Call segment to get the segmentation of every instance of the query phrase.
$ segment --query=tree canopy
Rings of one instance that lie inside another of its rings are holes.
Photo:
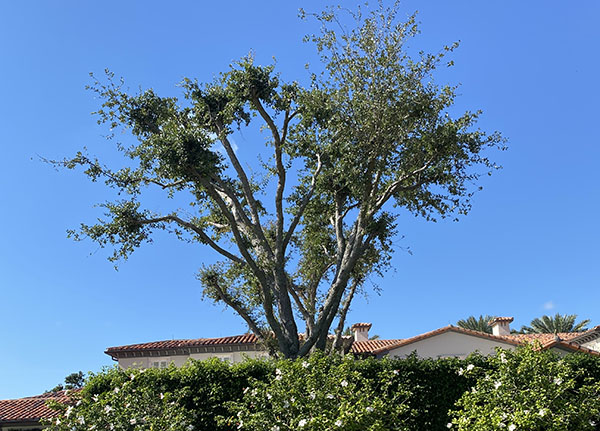
[[[457,322],[457,326],[466,329],[468,329],[492,334],[492,329],[489,323],[496,316],[485,315],[481,315],[477,318],[474,316],[470,316],[466,319],[462,319]]]
[[[587,330],[587,326],[590,322],[589,318],[576,323],[577,316],[576,314],[568,315],[562,315],[556,312],[556,316],[551,316],[545,315],[540,318],[536,318],[531,321],[530,326],[524,326],[521,328],[521,332],[526,333],[550,333],[573,332],[582,332]]]
[[[311,16],[321,24],[321,32],[305,39],[316,46],[323,68],[311,74],[308,85],[282,79],[273,65],[257,65],[250,55],[234,64],[209,84],[186,78],[182,83],[183,99],[159,96],[151,89],[130,95],[112,73],[90,87],[104,101],[96,115],[112,129],[126,129],[136,139],[133,145],[116,144],[126,158],[122,168],[112,168],[84,152],[57,163],[70,168],[83,167],[91,180],[103,180],[123,197],[103,204],[106,217],[69,233],[76,239],[87,237],[114,250],[111,260],[124,259],[142,244],[150,242],[154,231],[163,230],[214,251],[224,259],[216,265],[204,265],[197,274],[207,298],[233,308],[261,340],[276,339],[276,349],[289,358],[326,348],[330,326],[338,319],[338,341],[343,330],[345,317],[355,293],[364,287],[368,274],[381,274],[388,267],[399,214],[406,212],[431,220],[462,215],[469,211],[471,194],[480,188],[477,179],[498,167],[483,153],[490,148],[503,148],[503,140],[498,133],[487,134],[475,128],[479,111],[451,115],[456,87],[435,85],[433,74],[438,65],[452,65],[445,58],[457,45],[443,47],[439,53],[409,55],[404,45],[419,32],[414,16],[402,23],[397,19],[398,5],[388,9],[382,5],[370,12],[330,9]],[[260,172],[249,171],[250,161],[240,159],[230,137],[236,130],[260,124],[268,135],[266,149],[254,142],[256,152],[268,151],[270,155],[255,162]],[[141,199],[151,187],[189,203],[187,209],[158,214]],[[298,321],[302,321],[307,335],[300,338]]]

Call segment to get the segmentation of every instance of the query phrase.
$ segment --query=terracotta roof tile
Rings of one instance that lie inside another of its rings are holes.
[[[364,323],[358,322],[360,323],[354,323],[351,327],[351,329],[356,329],[365,328],[369,329],[372,327],[372,323]]]
[[[506,322],[510,323],[510,322],[514,321],[514,317],[495,317],[494,319],[490,320],[489,324],[491,325],[495,323],[502,322]]]
[[[54,393],[47,393],[40,395],[18,399],[6,400],[0,400],[0,423],[13,422],[35,422],[41,419],[46,419],[55,417],[60,413],[49,408],[46,404],[48,400],[53,400],[61,402],[67,402],[70,398],[65,394],[66,390]]]
[[[135,344],[122,346],[110,347],[104,352],[108,354],[120,352],[131,351],[173,349],[189,347],[212,345],[224,345],[255,344],[258,340],[254,334],[243,334],[234,336],[215,338],[205,338],[181,340],[169,340],[152,342]]]
[[[516,345],[522,344],[517,341],[509,338],[506,336],[497,336],[477,331],[456,327],[451,325],[410,338],[401,340],[397,343],[388,345],[374,350],[370,353],[376,354],[380,354],[394,349],[400,347],[447,332],[452,331],[482,338],[485,338],[509,344]]]
[[[367,353],[371,353],[375,350],[387,347],[388,346],[397,344],[403,340],[397,339],[390,339],[388,340],[376,339],[374,340],[356,341],[352,343],[351,349],[352,353],[358,354]]]

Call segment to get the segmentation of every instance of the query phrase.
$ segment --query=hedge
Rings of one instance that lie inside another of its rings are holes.
[[[420,359],[415,356],[404,359],[360,359],[316,355],[295,361],[281,360],[251,360],[232,365],[217,360],[193,361],[180,368],[137,370],[108,369],[89,377],[83,390],[75,395],[71,406],[55,405],[64,414],[47,426],[51,431],[118,430],[228,431],[235,429],[258,431],[311,430],[337,429],[344,430],[415,430],[446,430],[450,427],[458,427],[462,417],[474,418],[478,413],[468,408],[487,403],[486,398],[464,398],[500,371],[505,379],[512,379],[509,368],[500,370],[502,362],[497,359],[473,355],[466,359]],[[526,363],[544,360],[547,368],[541,367],[541,373],[551,369],[560,369],[572,385],[569,393],[585,388],[587,394],[595,394],[600,370],[599,357],[581,354],[569,355],[565,359],[520,348],[516,353],[502,352],[513,360],[513,355],[530,355],[526,358],[514,357],[514,361]]]

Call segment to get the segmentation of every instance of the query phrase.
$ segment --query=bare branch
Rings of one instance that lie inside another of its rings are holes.
[[[313,195],[316,187],[316,182],[317,178],[321,172],[322,166],[320,155],[317,155],[317,161],[318,159],[317,167],[313,175],[310,188],[308,192],[305,196],[294,218],[291,223],[285,236],[283,242],[282,247],[284,251],[289,243],[297,226],[299,223],[309,202]]]

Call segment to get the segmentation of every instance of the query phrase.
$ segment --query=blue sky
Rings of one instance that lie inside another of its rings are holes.
[[[202,300],[200,286],[193,276],[200,265],[215,258],[205,249],[191,246],[159,234],[154,244],[139,249],[117,272],[94,243],[67,240],[65,231],[100,215],[94,204],[114,197],[100,184],[91,183],[79,172],[58,172],[38,159],[67,157],[86,145],[91,153],[112,156],[92,113],[99,103],[84,87],[91,82],[87,74],[110,68],[132,87],[152,87],[161,94],[177,94],[176,84],[185,76],[207,81],[253,49],[258,63],[267,64],[273,55],[284,80],[307,79],[303,64],[316,61],[313,47],[302,43],[302,36],[315,27],[296,18],[299,7],[318,12],[321,2],[158,2],[0,1],[0,140],[3,150],[0,159],[0,358],[0,399],[38,394],[62,381],[65,375],[75,371],[96,371],[113,363],[103,352],[109,346],[164,339],[221,336],[245,332],[245,325],[232,313]],[[484,190],[474,197],[472,212],[458,222],[429,223],[404,213],[400,219],[392,270],[378,283],[384,291],[356,300],[348,322],[370,321],[381,338],[403,338],[444,326],[472,314],[514,315],[516,328],[545,313],[575,313],[600,325],[598,307],[600,281],[598,213],[600,209],[598,119],[598,50],[600,5],[594,1],[567,2],[549,1],[422,1],[406,0],[401,8],[404,16],[418,9],[422,33],[411,45],[434,52],[444,45],[460,39],[461,45],[453,56],[456,66],[438,74],[440,83],[461,83],[456,108],[484,110],[479,126],[486,130],[500,130],[509,140],[509,151],[493,156],[505,168],[483,182]],[[236,139],[241,151],[251,152],[258,142],[250,135]]]

